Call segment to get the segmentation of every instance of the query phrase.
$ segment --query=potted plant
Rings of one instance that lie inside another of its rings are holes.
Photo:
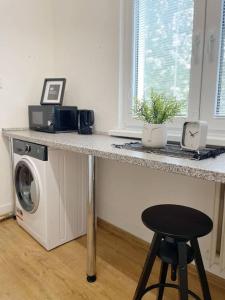
[[[167,128],[165,122],[169,121],[174,117],[179,114],[183,106],[183,102],[179,101],[174,97],[170,97],[151,90],[150,97],[144,100],[140,100],[136,99],[133,111],[137,119],[144,121],[144,126],[142,136],[142,142],[144,146],[154,148],[161,148],[165,146],[167,142]]]

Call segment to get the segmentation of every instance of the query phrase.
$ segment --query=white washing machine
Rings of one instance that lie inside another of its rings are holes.
[[[22,227],[43,246],[48,250],[81,236],[86,233],[86,225],[87,169],[87,161],[84,155],[61,150],[50,149],[45,146],[18,140],[14,140],[13,144],[14,156],[14,171],[16,198],[16,217],[18,224]]]

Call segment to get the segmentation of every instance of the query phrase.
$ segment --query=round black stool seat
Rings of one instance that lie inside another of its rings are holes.
[[[189,207],[177,205],[166,204],[162,205],[158,205],[147,208],[142,214],[142,220],[146,227],[147,227],[158,234],[176,239],[186,240],[190,240],[207,235],[211,231],[213,227],[213,223],[211,219],[205,214],[195,209]]]

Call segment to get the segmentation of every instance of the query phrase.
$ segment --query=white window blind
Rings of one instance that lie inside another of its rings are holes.
[[[134,40],[135,42],[133,96],[142,99],[146,98],[150,92],[152,88],[157,91],[169,95],[173,95],[178,99],[184,101],[188,104],[190,77],[192,46],[193,21],[194,15],[194,0],[135,0]],[[187,104],[182,113],[182,115],[187,115]]]
[[[219,70],[218,82],[217,95],[215,111],[215,115],[218,117],[225,117],[225,1],[223,1],[223,13],[221,25],[222,25],[221,32],[221,46],[220,51]]]

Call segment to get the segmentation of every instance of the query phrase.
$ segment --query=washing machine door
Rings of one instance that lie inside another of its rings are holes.
[[[37,210],[39,203],[40,190],[39,185],[38,178],[35,170],[30,161],[24,158],[19,161],[16,166],[15,171],[15,187],[18,200],[23,209],[28,212],[32,214],[33,213]]]

